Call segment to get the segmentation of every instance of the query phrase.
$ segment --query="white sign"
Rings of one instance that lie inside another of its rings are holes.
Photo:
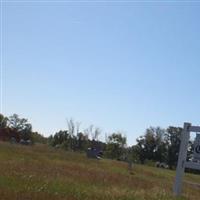
[[[200,160],[200,134],[197,134],[196,137],[194,144],[194,159],[199,160]]]
[[[181,194],[182,185],[185,168],[188,168],[200,170],[200,163],[196,162],[191,162],[193,161],[188,162],[186,161],[187,157],[188,141],[189,143],[190,136],[190,132],[198,132],[200,133],[200,126],[193,126],[189,123],[184,123],[184,126],[181,137],[181,142],[180,146],[178,162],[176,170],[176,176],[173,190],[175,195],[178,196]],[[198,134],[197,133],[196,139],[194,145],[194,159],[199,160],[200,160],[200,134]]]

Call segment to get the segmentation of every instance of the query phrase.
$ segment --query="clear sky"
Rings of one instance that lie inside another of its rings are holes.
[[[71,117],[82,122],[82,129],[92,124],[99,127],[103,130],[102,139],[105,132],[123,131],[127,136],[129,144],[134,144],[137,137],[142,134],[150,126],[160,126],[164,128],[170,125],[182,126],[185,121],[200,125],[200,28],[200,3],[194,1],[190,3],[168,2],[145,2],[141,3],[116,1],[91,3],[87,2],[70,3],[26,2],[26,3],[3,1],[3,36],[3,81],[3,113],[8,116],[14,113],[29,119],[35,130],[47,136],[61,129],[66,129],[66,119]]]

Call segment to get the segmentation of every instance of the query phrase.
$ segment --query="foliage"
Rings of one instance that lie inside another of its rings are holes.
[[[164,138],[165,130],[159,127],[153,128],[155,127],[149,127],[151,128],[147,129],[144,135],[139,137],[136,141],[137,141],[137,145],[134,148],[134,149],[138,155],[138,157],[141,163],[145,163],[143,162],[147,159],[148,160],[160,161],[161,162],[165,160],[165,153],[166,147],[164,142]]]
[[[32,130],[32,126],[28,121],[28,120],[24,118],[20,118],[17,114],[14,114],[8,118],[3,116],[4,115],[0,114],[0,139],[4,141],[11,141],[15,140],[15,142],[19,142],[21,140],[28,141],[28,140],[32,141],[32,143],[36,142],[41,143],[46,143],[47,141],[47,139],[43,136],[36,132],[33,132]]]
[[[18,142],[22,139],[28,141],[26,140],[30,140],[34,143],[47,143],[52,146],[58,148],[62,148],[66,150],[75,151],[81,151],[85,152],[89,147],[104,151],[104,157],[125,161],[139,162],[143,164],[147,161],[152,163],[157,162],[167,163],[171,170],[172,169],[175,168],[177,163],[180,144],[180,139],[182,128],[169,126],[166,130],[159,127],[149,127],[142,136],[138,137],[136,141],[136,144],[131,147],[127,147],[126,142],[126,138],[123,134],[119,132],[111,134],[106,138],[106,142],[99,141],[99,136],[102,132],[100,128],[91,125],[86,129],[84,131],[80,131],[80,127],[81,123],[73,120],[74,119],[67,120],[67,124],[68,130],[61,130],[52,135],[48,138],[46,138],[40,134],[32,131],[32,126],[26,118],[21,118],[16,114],[14,114],[8,118],[0,114],[0,140],[9,141],[13,138]],[[188,158],[192,158],[193,148],[193,143],[194,142],[190,141],[188,147]]]
[[[145,160],[150,160],[155,161],[164,162],[169,165],[171,169],[175,167],[177,163],[180,144],[180,138],[182,130],[182,128],[169,126],[166,130],[159,127],[151,127],[147,129],[144,135],[139,137],[137,140],[137,144],[132,148],[134,153],[137,155],[140,162],[144,164]],[[189,146],[193,147],[192,146],[192,142],[190,141]],[[190,154],[191,156],[191,152],[190,150]]]
[[[7,127],[8,118],[3,116],[4,115],[0,114],[0,129],[3,129]]]
[[[168,151],[167,162],[169,166],[171,169],[177,165],[179,149],[180,148],[181,136],[182,128],[176,127],[174,127],[170,126],[167,130],[167,139]]]
[[[48,140],[48,139],[39,133],[37,132],[32,132],[31,138],[34,143],[39,143],[46,144]]]
[[[19,116],[17,114],[13,114],[13,115],[9,117],[8,121],[9,127],[15,131],[19,132],[20,134],[20,138],[24,140],[30,140],[31,138],[32,130],[32,126],[29,122],[28,124],[28,120],[24,118],[19,118]]]
[[[124,135],[123,137],[121,133],[113,133],[112,135],[108,136],[108,142],[106,146],[106,154],[109,158],[121,160],[126,160],[125,148],[126,144],[126,138]]]

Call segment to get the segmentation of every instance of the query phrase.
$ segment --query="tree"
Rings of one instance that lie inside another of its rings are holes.
[[[77,134],[77,138],[78,142],[77,141],[78,145],[78,147],[77,145],[78,150],[86,150],[87,149],[89,144],[88,137],[87,135],[84,135],[84,133],[80,132]]]
[[[167,162],[169,166],[171,169],[177,165],[179,149],[180,147],[181,138],[182,128],[178,127],[174,127],[170,126],[171,127],[168,127],[166,135],[167,139],[168,152],[167,153]]]
[[[166,160],[167,155],[167,151],[166,134],[166,130],[159,127],[150,127],[150,129],[154,135],[155,147],[154,151],[153,158],[154,161],[165,162]]]
[[[93,140],[94,137],[94,132],[93,134],[94,125],[91,125],[88,127],[88,131],[89,137],[90,135]]]
[[[77,136],[80,132],[80,130],[81,122],[76,122],[76,130]]]
[[[0,114],[0,129],[3,129],[7,127],[8,118],[6,117],[3,116],[5,115]]]
[[[98,138],[101,133],[101,129],[97,127],[96,127],[94,131],[94,133],[93,140],[97,140],[98,142]]]
[[[94,125],[90,125],[87,129],[84,130],[85,135],[86,135],[92,139],[93,140],[94,140],[98,139],[99,133],[100,135],[100,129],[98,128],[94,128]]]
[[[68,132],[69,131],[64,131],[60,130],[59,132],[55,133],[55,135],[54,136],[50,136],[49,139],[49,141],[50,145],[54,146],[59,145],[63,145],[65,149],[69,149],[71,144],[70,141],[70,136]]]
[[[145,143],[146,144],[144,136],[140,136],[140,137],[136,139],[137,143],[134,147],[133,145],[132,151],[133,149],[133,155],[135,151],[135,153],[140,161],[142,165],[143,163],[144,165],[144,162],[146,158],[146,147]]]
[[[144,135],[136,139],[137,143],[134,147],[133,149],[138,155],[138,157],[141,163],[143,164],[146,159],[149,160],[164,162],[166,158],[166,152],[167,150],[165,136],[165,130],[160,128],[161,127],[151,127],[147,129]]]
[[[20,138],[26,140],[31,139],[32,127],[32,126],[29,122],[28,124],[28,120],[24,118],[18,118],[20,117],[16,114],[13,114],[13,115],[9,117],[8,122],[9,127],[20,134]]]
[[[72,136],[74,136],[75,132],[75,123],[73,119],[72,118],[69,120],[67,120],[68,130],[69,134]]]
[[[32,132],[32,136],[31,137],[34,143],[39,143],[46,144],[48,139],[49,138],[44,137],[44,136],[37,132]]]
[[[127,140],[125,136],[121,136],[123,135],[120,133],[113,133],[112,135],[108,136],[108,142],[106,150],[108,157],[112,158],[113,159],[123,160],[127,159],[125,157],[125,153],[124,155],[125,151],[126,141]]]

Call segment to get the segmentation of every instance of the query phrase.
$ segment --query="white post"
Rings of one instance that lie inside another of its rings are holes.
[[[175,182],[173,190],[175,195],[178,196],[181,194],[182,185],[183,175],[184,177],[185,166],[187,155],[187,148],[189,140],[190,135],[190,131],[189,129],[191,125],[190,123],[184,123],[184,128],[182,132],[181,139],[181,141],[179,153],[178,162],[176,170],[176,175]]]

